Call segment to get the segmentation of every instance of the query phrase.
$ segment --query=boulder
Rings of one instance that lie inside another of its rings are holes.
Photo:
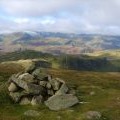
[[[34,96],[32,99],[31,104],[34,105],[38,105],[42,103],[43,103],[44,99],[42,95],[38,95],[40,96]]]
[[[23,73],[25,74],[19,75],[18,79],[25,81],[28,83],[34,83],[35,82],[34,78],[31,74],[27,73]]]
[[[47,93],[46,89],[42,86],[34,84],[27,84],[27,88],[26,91],[31,94],[38,95],[36,94],[41,94],[41,95],[45,96]]]
[[[71,94],[65,94],[63,95],[54,95],[51,97],[46,101],[45,100],[45,105],[49,107],[50,110],[56,110],[54,111],[65,109],[70,107],[78,103],[79,101],[76,96],[74,96]]]
[[[69,90],[66,84],[62,84],[60,88],[55,94],[58,95],[62,95],[63,93],[63,95],[67,93]]]
[[[8,88],[9,92],[15,92],[19,89],[15,83],[11,82]]]
[[[24,89],[24,90],[28,90],[28,86],[27,82],[20,79],[14,77],[13,79],[12,77],[12,81],[20,87]]]
[[[47,81],[48,79],[48,75],[43,69],[39,68],[35,70],[34,70],[32,74],[34,76],[38,79],[43,81]]]

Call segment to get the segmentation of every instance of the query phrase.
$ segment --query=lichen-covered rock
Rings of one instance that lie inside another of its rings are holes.
[[[11,82],[8,88],[9,92],[15,92],[19,89],[15,83]]]
[[[49,109],[57,111],[57,110],[61,110],[67,108],[68,108],[78,103],[79,101],[76,96],[74,96],[71,94],[66,94],[62,95],[55,95],[51,97],[46,101],[45,100],[45,105],[49,107]]]

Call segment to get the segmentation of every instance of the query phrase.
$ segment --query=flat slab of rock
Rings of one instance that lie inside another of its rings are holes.
[[[45,100],[45,105],[49,107],[49,109],[57,111],[58,110],[60,110],[68,108],[78,103],[79,101],[76,96],[74,96],[71,94],[65,94],[63,95],[55,95],[51,97],[46,101]]]

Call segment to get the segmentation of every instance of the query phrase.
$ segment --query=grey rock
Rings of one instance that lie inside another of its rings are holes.
[[[19,89],[15,83],[11,82],[11,83],[8,88],[9,92],[15,92]]]
[[[33,117],[37,117],[41,114],[37,111],[33,110],[29,110],[23,113],[25,114],[23,115]]]
[[[89,111],[85,113],[84,116],[86,119],[91,120],[99,120],[102,116],[100,112],[96,111]]]
[[[54,95],[54,91],[52,89],[48,89],[50,90],[47,90],[47,94],[51,96]]]
[[[56,79],[52,79],[51,81],[50,79],[50,84],[51,84],[53,89],[55,90],[59,90],[60,86],[61,86],[61,82]]]
[[[27,73],[25,73],[21,75],[17,78],[19,79],[27,82],[28,83],[34,83],[35,82],[34,78],[31,74]]]
[[[20,87],[26,90],[28,88],[27,83],[27,82],[22,80],[15,77],[12,77],[12,81]]]
[[[43,80],[47,81],[48,79],[48,75],[45,70],[44,70],[40,68],[39,68],[35,70],[34,70],[32,74],[34,76],[38,79],[43,81]]]
[[[29,105],[31,102],[30,98],[26,97],[23,97],[20,101],[20,105]]]
[[[38,105],[42,103],[43,103],[44,99],[42,95],[38,95],[40,96],[34,96],[32,99],[31,104],[34,105]]]
[[[47,81],[40,81],[39,84],[40,85],[44,87],[46,87],[47,83]]]
[[[45,100],[45,105],[49,107],[50,110],[56,110],[54,111],[65,109],[70,107],[78,103],[79,101],[76,96],[74,96],[71,94],[65,94],[63,95],[54,95],[51,97],[46,101]]]
[[[69,90],[66,84],[62,84],[62,85],[59,90],[54,94],[58,95],[62,95],[63,93],[63,95],[67,93]]]
[[[19,102],[22,96],[25,96],[27,94],[24,92],[10,92],[10,94],[9,94],[11,98],[12,98],[14,102]]]
[[[40,94],[44,96],[47,94],[46,89],[42,86],[34,84],[27,84],[27,89],[25,90],[29,93],[34,94]]]
[[[52,87],[50,83],[48,82],[47,81],[46,87],[47,89],[51,89]]]

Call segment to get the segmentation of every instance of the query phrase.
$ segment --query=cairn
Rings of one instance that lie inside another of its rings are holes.
[[[70,92],[70,90],[66,84],[62,79],[58,78],[54,78],[50,75],[46,73],[44,69],[40,68],[36,68],[36,67],[32,65],[23,72],[16,74],[12,75],[9,79],[8,83],[9,85],[8,87],[9,95],[15,103],[18,103],[22,105],[29,105],[27,104],[35,105],[39,105],[43,103],[47,106],[52,110],[59,110],[71,107],[79,102],[76,96]]]

